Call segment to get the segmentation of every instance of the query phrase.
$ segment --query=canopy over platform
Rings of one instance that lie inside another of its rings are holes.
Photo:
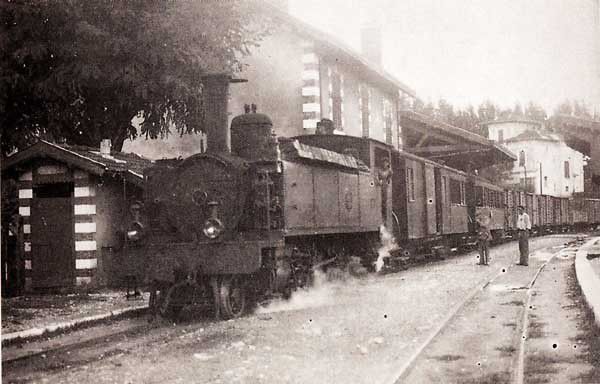
[[[465,171],[476,169],[482,169],[499,163],[516,161],[517,157],[507,149],[484,137],[461,128],[456,127],[428,116],[411,111],[400,111],[400,123],[402,127],[403,145],[404,150],[437,162],[441,162],[451,167]]]
[[[597,142],[600,131],[600,121],[596,121],[582,118],[565,115],[556,115],[551,120],[551,124],[554,130],[564,136],[565,140],[569,146],[581,152],[587,156],[592,157],[592,160],[595,161],[592,148],[594,146],[594,142]]]

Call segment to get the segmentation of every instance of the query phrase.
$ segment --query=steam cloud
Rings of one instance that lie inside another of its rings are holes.
[[[380,235],[381,245],[378,251],[378,257],[375,263],[375,271],[378,272],[381,270],[384,264],[384,258],[390,256],[390,252],[398,248],[396,241],[391,232],[389,231],[382,225],[380,228]]]
[[[334,289],[336,284],[328,281],[325,273],[318,270],[314,274],[314,282],[312,287],[295,291],[289,300],[274,300],[264,307],[259,307],[256,311],[257,314],[266,313],[289,311],[297,310],[307,308],[325,306],[335,303],[334,298],[335,293]]]

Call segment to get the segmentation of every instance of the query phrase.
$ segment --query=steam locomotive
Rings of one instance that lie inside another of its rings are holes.
[[[136,276],[150,286],[150,306],[156,314],[172,317],[188,305],[207,306],[218,318],[228,319],[242,316],[258,301],[275,296],[288,297],[293,290],[310,284],[314,270],[325,265],[347,265],[351,257],[360,257],[365,266],[371,266],[375,260],[381,226],[391,231],[408,258],[411,253],[429,254],[472,243],[477,224],[474,219],[482,209],[492,213],[491,229],[496,240],[510,238],[516,222],[516,205],[525,205],[531,216],[535,231],[560,231],[571,225],[587,225],[600,222],[600,199],[570,200],[505,190],[481,178],[396,149],[377,140],[324,133],[287,138],[276,138],[270,117],[249,110],[233,119],[229,132],[221,133],[221,138],[230,137],[232,142],[209,145],[213,150],[184,159],[162,160],[144,172],[146,185],[142,211],[127,231],[130,247],[130,263]]]
[[[151,308],[163,316],[174,316],[186,305],[210,305],[219,317],[227,319],[240,316],[258,300],[275,295],[289,296],[291,291],[310,282],[313,270],[324,263],[340,263],[351,255],[374,255],[372,249],[377,242],[382,218],[388,209],[383,200],[389,199],[389,173],[378,172],[353,154],[337,152],[303,143],[297,138],[279,140],[273,135],[271,119],[261,113],[247,113],[233,119],[231,126],[231,151],[200,153],[185,159],[160,161],[145,172],[146,189],[143,205],[143,219],[132,224],[128,232],[131,253],[137,254],[140,277],[151,284]],[[364,147],[354,148],[360,151],[374,151],[377,145],[389,153],[384,144],[364,140]]]

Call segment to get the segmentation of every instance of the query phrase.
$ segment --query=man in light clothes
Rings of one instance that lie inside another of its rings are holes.
[[[531,222],[529,216],[525,211],[525,209],[521,204],[518,208],[518,212],[517,225],[519,243],[520,259],[518,265],[528,266],[529,249],[528,242],[529,232],[531,229]]]

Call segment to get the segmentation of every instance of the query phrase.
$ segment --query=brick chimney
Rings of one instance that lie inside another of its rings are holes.
[[[109,139],[103,139],[100,144],[100,154],[103,155],[110,155],[111,153],[111,140]]]
[[[373,64],[378,66],[382,66],[382,37],[381,28],[374,24],[369,23],[361,28],[361,50],[364,57]]]

